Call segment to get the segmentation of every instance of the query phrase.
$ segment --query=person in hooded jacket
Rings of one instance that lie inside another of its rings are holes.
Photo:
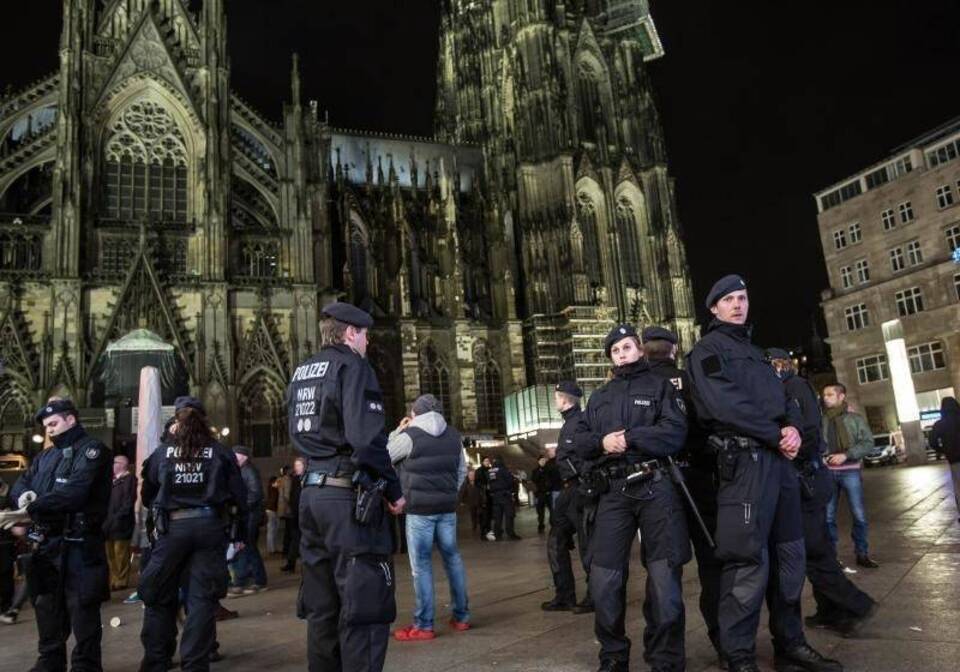
[[[393,632],[398,642],[434,639],[434,596],[432,562],[432,552],[435,540],[446,572],[453,604],[449,624],[456,631],[466,631],[470,628],[464,564],[457,545],[457,518],[456,511],[460,489],[466,477],[467,467],[459,432],[447,424],[443,416],[440,402],[430,393],[416,398],[409,414],[391,434],[387,446],[392,461],[398,470],[401,485],[407,501],[405,533],[415,592],[414,622]]]
[[[931,432],[930,441],[932,447],[944,454],[950,465],[956,505],[960,514],[960,405],[954,397],[945,397],[941,402],[941,418],[934,425]]]

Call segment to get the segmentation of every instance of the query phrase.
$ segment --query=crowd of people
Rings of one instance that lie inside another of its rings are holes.
[[[264,483],[247,447],[218,444],[201,401],[181,396],[157,450],[145,461],[138,481],[124,455],[115,456],[84,430],[72,401],[52,398],[36,414],[51,443],[10,490],[0,493],[7,510],[0,512],[0,609],[4,623],[13,623],[28,596],[36,612],[39,671],[67,669],[67,637],[74,635],[71,669],[101,670],[100,603],[130,583],[132,546],[141,550],[136,597],[144,603],[141,671],[167,671],[176,652],[178,613],[184,620],[179,646],[182,670],[205,671],[219,656],[215,623],[226,613],[219,600],[266,591],[268,578],[258,539],[264,528],[266,552],[283,555],[285,572],[302,571],[296,613],[307,622],[307,663],[309,670],[381,671],[396,614],[394,556],[402,536],[410,567],[415,603],[411,622],[392,631],[398,642],[432,640],[436,629],[432,551],[437,547],[452,598],[447,626],[456,634],[472,628],[467,573],[457,540],[457,507],[468,509],[472,532],[485,541],[518,541],[514,523],[521,480],[499,456],[486,457],[475,470],[466,461],[460,433],[448,423],[439,400],[429,394],[418,397],[398,426],[388,434],[380,385],[365,358],[371,315],[346,303],[325,307],[320,351],[297,366],[290,381],[288,427],[298,458]],[[610,378],[587,399],[575,381],[559,382],[553,401],[564,422],[555,445],[544,452],[526,484],[534,497],[539,532],[544,533],[555,595],[540,606],[550,612],[593,613],[600,672],[626,672],[633,647],[626,631],[626,591],[633,541],[639,538],[645,572],[643,658],[653,672],[684,670],[686,662],[682,567],[695,556],[700,584],[699,610],[721,665],[732,672],[755,672],[760,607],[767,602],[777,671],[838,672],[844,667],[810,647],[804,625],[854,635],[875,612],[876,602],[854,584],[837,555],[836,511],[842,494],[851,507],[856,565],[873,570],[860,468],[873,443],[864,419],[850,408],[841,382],[816,391],[796,372],[790,353],[774,348],[764,352],[751,343],[747,286],[738,275],[717,281],[705,301],[714,318],[679,368],[676,335],[661,327],[615,326],[603,344],[611,366]],[[960,405],[948,398],[930,440],[947,455],[960,493]],[[812,584],[817,611],[803,619],[799,600],[805,579]],[[586,575],[583,598],[578,600],[572,557],[574,552]],[[28,581],[14,584],[14,564]]]

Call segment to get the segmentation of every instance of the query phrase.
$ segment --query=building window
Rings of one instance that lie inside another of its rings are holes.
[[[923,262],[922,252],[919,240],[913,240],[908,242],[906,246],[908,262],[910,266],[916,266]]]
[[[941,185],[936,190],[936,196],[938,208],[943,209],[948,207],[954,204],[954,198],[952,189],[950,185]]]
[[[924,310],[922,291],[917,287],[913,287],[896,293],[895,297],[898,315],[903,317],[915,314]]]
[[[867,259],[862,259],[857,261],[855,265],[857,274],[857,279],[860,284],[868,283],[870,278],[869,265]]]
[[[845,266],[840,269],[842,288],[847,289],[853,286],[853,281],[852,266]]]
[[[889,371],[885,354],[879,354],[866,357],[856,360],[856,364],[859,383],[863,384],[885,380],[889,378]]]
[[[183,135],[169,112],[161,106],[153,102],[141,100],[130,105],[114,123],[105,148],[102,180],[103,210],[107,219],[134,221],[152,220],[183,222],[187,221],[187,152]]]
[[[931,168],[936,167],[942,164],[956,159],[958,155],[958,144],[960,141],[953,141],[936,149],[932,150],[927,153],[927,158]]]
[[[627,199],[623,199],[617,204],[616,215],[616,230],[618,239],[623,280],[629,287],[640,287],[643,283],[641,269],[641,254],[640,249],[641,245],[637,222],[632,205]]]
[[[945,234],[949,250],[952,254],[956,249],[960,248],[960,225],[955,225],[945,230]]]
[[[445,362],[432,342],[428,342],[427,346],[421,354],[419,367],[420,379],[420,394],[433,394],[440,401],[441,407],[448,417],[452,417],[450,386],[450,373]]]
[[[855,244],[861,242],[862,238],[862,231],[860,223],[857,222],[850,225],[849,230],[849,238],[850,244]]]
[[[841,229],[834,232],[833,236],[834,238],[835,249],[838,250],[845,248],[847,245],[846,234],[845,230]]]
[[[493,429],[501,432],[503,424],[503,403],[501,386],[500,369],[496,362],[484,352],[475,353],[475,392],[477,404],[477,419],[478,429]]]
[[[958,300],[960,300],[960,274],[954,274],[954,284],[955,294]]]
[[[882,220],[883,230],[888,231],[894,229],[896,226],[896,221],[895,214],[893,209],[887,209],[883,211],[881,216]]]
[[[864,328],[870,324],[868,311],[866,305],[862,303],[846,308],[845,315],[848,331],[852,331]]]
[[[914,346],[907,349],[911,373],[916,374],[945,368],[945,362],[942,343],[935,341]]]
[[[914,220],[914,214],[912,209],[912,205],[910,201],[905,201],[898,206],[901,224],[902,223],[906,224]]]
[[[905,268],[905,263],[902,247],[897,247],[889,251],[890,264],[892,272],[899,272]]]
[[[275,241],[246,241],[241,245],[240,254],[241,252],[240,275],[252,278],[274,278],[279,276],[280,244]]]

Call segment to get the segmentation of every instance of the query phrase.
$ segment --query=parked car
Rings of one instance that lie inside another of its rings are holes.
[[[889,433],[874,435],[874,451],[863,458],[865,466],[879,466],[897,464],[897,459],[896,448],[892,441]]]

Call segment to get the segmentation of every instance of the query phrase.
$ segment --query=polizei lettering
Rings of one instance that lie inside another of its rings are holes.
[[[182,448],[175,446],[167,446],[166,451],[166,457],[169,459],[180,459],[184,457],[189,457]],[[201,459],[208,460],[212,459],[213,455],[213,447],[206,447],[202,449],[197,457]]]
[[[324,361],[307,364],[303,364],[297,368],[291,380],[291,383],[324,377],[329,367],[329,362]]]

